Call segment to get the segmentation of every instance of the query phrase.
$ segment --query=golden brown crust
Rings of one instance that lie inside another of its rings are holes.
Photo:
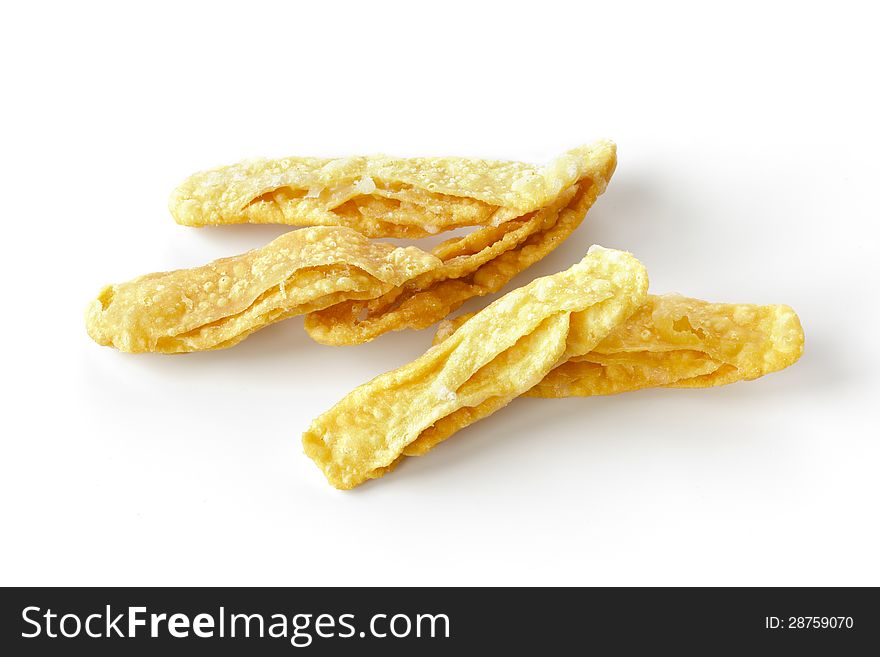
[[[348,301],[307,316],[305,326],[311,337],[322,344],[337,345],[358,344],[369,341],[388,331],[425,328],[437,322],[471,298],[496,293],[515,276],[551,252],[577,228],[613,173],[616,164],[613,148],[602,152],[603,161],[594,163],[591,169],[595,178],[582,178],[575,184],[560,191],[551,203],[534,212],[493,227],[483,228],[465,237],[447,241],[431,251],[444,262],[444,266],[416,278],[380,297],[369,301]]]
[[[412,363],[380,376],[353,391],[330,410],[317,418],[303,436],[304,449],[335,487],[346,489],[384,474],[402,455],[423,453],[459,428],[499,408],[539,382],[557,363],[588,351],[644,301],[647,288],[647,276],[642,265],[629,254],[596,247],[579,263],[565,272],[539,279],[502,297],[478,314],[459,331]],[[578,326],[577,339],[569,340],[570,329]]]
[[[759,377],[785,368],[797,361],[803,352],[804,336],[798,317],[790,307],[782,305],[717,304],[674,295],[649,296],[646,303],[625,322],[614,330],[592,351],[558,366],[525,395],[550,398],[614,394],[650,387],[711,387]],[[435,337],[435,344],[447,338],[471,316],[465,315],[441,324]]]
[[[594,177],[615,147],[609,142],[599,142],[571,150],[544,167],[516,162],[502,162],[460,158],[396,158],[381,156],[329,159],[309,158],[257,159],[198,173],[183,182],[172,194],[168,205],[177,223],[194,226],[246,223],[276,223],[300,226],[338,225],[351,227],[370,237],[418,238],[459,227],[496,224],[533,211],[551,202],[561,191],[584,177]]]
[[[266,325],[352,298],[371,298],[382,294],[391,288],[440,265],[438,258],[414,247],[403,248],[372,242],[352,229],[337,227],[315,227],[286,233],[265,246],[234,257],[221,259],[201,267],[146,275],[122,284],[107,286],[86,310],[86,324],[89,335],[98,343],[129,352],[177,353],[229,347]]]

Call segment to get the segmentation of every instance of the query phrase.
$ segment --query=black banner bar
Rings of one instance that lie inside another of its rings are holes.
[[[680,654],[714,654],[719,651],[759,649],[846,654],[880,645],[880,606],[876,589],[809,588],[733,589],[579,589],[516,588],[500,589],[420,588],[200,588],[26,588],[2,590],[2,655],[67,654],[73,649],[94,655],[291,654],[337,655],[369,650],[390,654],[440,655],[464,648],[490,647],[493,652],[569,654],[573,645],[585,653],[598,648],[624,654],[650,646]]]

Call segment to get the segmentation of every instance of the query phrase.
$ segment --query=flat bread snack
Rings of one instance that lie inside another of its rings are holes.
[[[803,352],[804,336],[798,316],[788,305],[719,304],[669,294],[660,296],[650,294],[645,304],[620,326],[616,328],[589,353],[575,357],[551,371],[524,396],[552,398],[616,394],[651,387],[699,388],[719,386],[743,380],[751,380],[788,367],[798,360]],[[471,315],[442,322],[435,337],[435,345],[452,335]]]
[[[173,192],[169,205],[176,222],[189,226],[274,223],[298,227],[263,247],[199,267],[151,274],[104,288],[86,309],[86,331],[95,342],[128,352],[177,353],[228,348],[263,327],[295,315],[304,315],[304,328],[315,341],[329,345],[357,345],[392,331],[426,328],[440,321],[432,347],[418,359],[361,385],[312,422],[302,436],[304,450],[334,487],[347,490],[390,472],[407,456],[420,456],[465,427],[501,409],[519,396],[554,398],[613,394],[653,387],[703,388],[754,379],[794,364],[804,351],[804,336],[798,316],[789,306],[710,303],[677,295],[648,295],[648,273],[630,253],[593,246],[581,261],[566,271],[537,279],[501,297],[481,311],[443,321],[469,299],[496,293],[516,276],[551,252],[576,230],[616,170],[616,148],[612,142],[602,141],[569,151],[545,166],[461,158],[350,157],[337,159],[295,158],[250,160],[192,175]],[[414,239],[465,228],[428,251],[372,241],[374,237]]]
[[[439,259],[415,247],[400,247],[371,241],[352,229],[341,227],[314,227],[285,233],[265,246],[237,256],[221,259],[201,267],[145,275],[125,283],[106,286],[86,310],[86,330],[96,342],[128,352],[176,353],[225,348],[236,344],[255,331],[277,321],[326,307],[346,299],[365,299],[379,296],[409,279],[441,266]]]
[[[543,167],[525,163],[461,158],[397,158],[381,155],[329,159],[292,157],[280,159],[255,159],[194,174],[173,191],[168,206],[177,223],[192,226],[250,223],[301,226],[329,225],[348,226],[370,237],[418,238],[465,226],[495,226],[535,211],[553,202],[563,190],[585,177],[606,179],[607,160],[614,157],[614,146],[609,142],[600,142],[572,150]]]
[[[494,225],[481,228],[465,236],[451,239],[431,250],[444,264],[440,267],[410,280],[379,297],[367,301],[349,300],[306,316],[305,327],[311,337],[322,344],[347,345],[363,343],[390,331],[425,328],[441,320],[469,299],[497,292],[515,276],[554,250],[577,228],[596,199],[604,190],[616,166],[616,153],[613,143],[602,142],[596,145],[571,151],[556,162],[550,169],[554,173],[552,185],[545,181],[536,185],[543,193],[532,197],[532,206],[539,197],[545,203],[534,210]],[[553,194],[546,193],[548,186],[554,190]]]
[[[348,489],[389,472],[404,455],[420,455],[461,428],[496,411],[541,381],[557,365],[589,352],[645,302],[648,282],[644,267],[629,253],[593,247],[582,261],[564,272],[538,279],[505,295],[473,317],[456,332],[413,362],[378,377],[354,390],[331,409],[317,418],[303,435],[303,447],[335,488]]]

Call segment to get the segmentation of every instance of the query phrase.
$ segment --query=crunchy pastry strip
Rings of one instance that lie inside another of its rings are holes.
[[[234,257],[221,259],[201,267],[146,275],[125,283],[105,287],[86,310],[86,330],[96,342],[129,352],[177,353],[230,347],[266,325],[352,298],[364,299],[381,295],[396,285],[441,265],[439,259],[415,247],[403,248],[371,241],[352,229],[341,227],[315,227],[286,233],[265,246]]]
[[[558,366],[525,395],[537,397],[565,397],[615,394],[650,387],[712,387],[743,380],[750,380],[787,367],[797,361],[803,352],[804,338],[799,319],[790,307],[783,305],[718,304],[674,295],[649,295],[647,302],[623,324],[615,329],[590,353],[574,358]],[[435,337],[435,344],[449,336],[471,316],[465,315],[442,323]]]
[[[456,430],[497,409],[538,383],[556,364],[590,351],[614,328],[644,302],[648,278],[642,265],[628,253],[594,247],[582,261],[565,272],[538,279],[509,293],[486,308],[452,336],[411,363],[380,376],[353,391],[330,410],[316,419],[302,437],[305,451],[318,465],[333,486],[346,489],[387,473],[402,455],[422,452],[438,441],[431,429],[441,423]],[[411,447],[422,441],[419,450]]]
[[[614,171],[616,161],[613,147],[593,154],[595,161],[590,176],[561,191],[553,202],[537,211],[495,227],[483,228],[465,237],[447,241],[431,251],[445,262],[443,266],[416,278],[378,298],[367,301],[348,301],[308,315],[305,322],[306,328],[312,338],[323,344],[342,345],[363,343],[389,331],[426,328],[440,320],[471,298],[497,292],[516,275],[545,256],[565,240],[579,225],[596,198],[601,194]]]
[[[417,238],[464,226],[495,225],[533,211],[553,201],[560,192],[585,177],[594,177],[595,167],[614,146],[609,142],[599,142],[569,151],[544,167],[521,163],[458,158],[395,158],[382,156],[323,159],[313,158],[255,159],[194,174],[172,193],[168,206],[177,223],[194,226],[246,223],[276,223],[300,226],[333,225],[349,226],[370,237]]]

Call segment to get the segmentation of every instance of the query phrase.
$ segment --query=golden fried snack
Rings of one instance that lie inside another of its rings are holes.
[[[647,276],[643,266],[628,253],[594,247],[581,262],[564,272],[538,279],[503,296],[471,319],[458,332],[411,363],[380,376],[353,391],[330,410],[317,418],[303,436],[304,451],[316,462],[332,485],[345,490],[387,473],[403,455],[422,453],[444,437],[501,407],[539,382],[555,365],[590,351],[616,326],[622,322],[646,300]],[[438,425],[444,428],[442,437],[437,430]]]
[[[496,226],[483,228],[465,237],[449,240],[431,251],[445,263],[442,267],[415,278],[380,297],[366,301],[347,301],[307,316],[305,326],[311,337],[322,344],[339,345],[361,344],[389,331],[425,328],[437,322],[471,298],[495,293],[519,273],[545,256],[565,240],[579,225],[595,200],[604,189],[614,170],[616,162],[613,145],[590,153],[593,163],[588,172],[574,184],[560,192],[552,202],[538,210]]]
[[[782,305],[717,304],[673,295],[649,296],[647,302],[623,324],[615,329],[592,351],[560,365],[525,395],[554,398],[613,394],[651,387],[712,387],[743,380],[750,380],[787,367],[797,361],[803,352],[804,338],[799,319],[790,307]],[[468,319],[470,314],[442,323],[435,337],[435,344],[443,341]]]
[[[402,248],[371,241],[352,229],[341,227],[314,227],[285,233],[265,246],[234,257],[220,259],[202,267],[146,275],[125,283],[105,287],[86,310],[86,330],[96,342],[128,352],[178,353],[229,347],[268,324],[334,304],[346,299],[375,297],[413,277],[440,266],[439,259],[415,247]]]
[[[329,159],[307,158],[255,159],[194,174],[172,193],[168,206],[177,223],[193,226],[251,223],[274,223],[300,226],[331,225],[349,226],[370,237],[417,238],[464,226],[496,225],[536,210],[553,201],[560,192],[585,177],[593,177],[596,166],[614,146],[609,142],[599,142],[570,151],[543,167],[523,163],[456,158],[419,158],[405,159],[382,156]]]

